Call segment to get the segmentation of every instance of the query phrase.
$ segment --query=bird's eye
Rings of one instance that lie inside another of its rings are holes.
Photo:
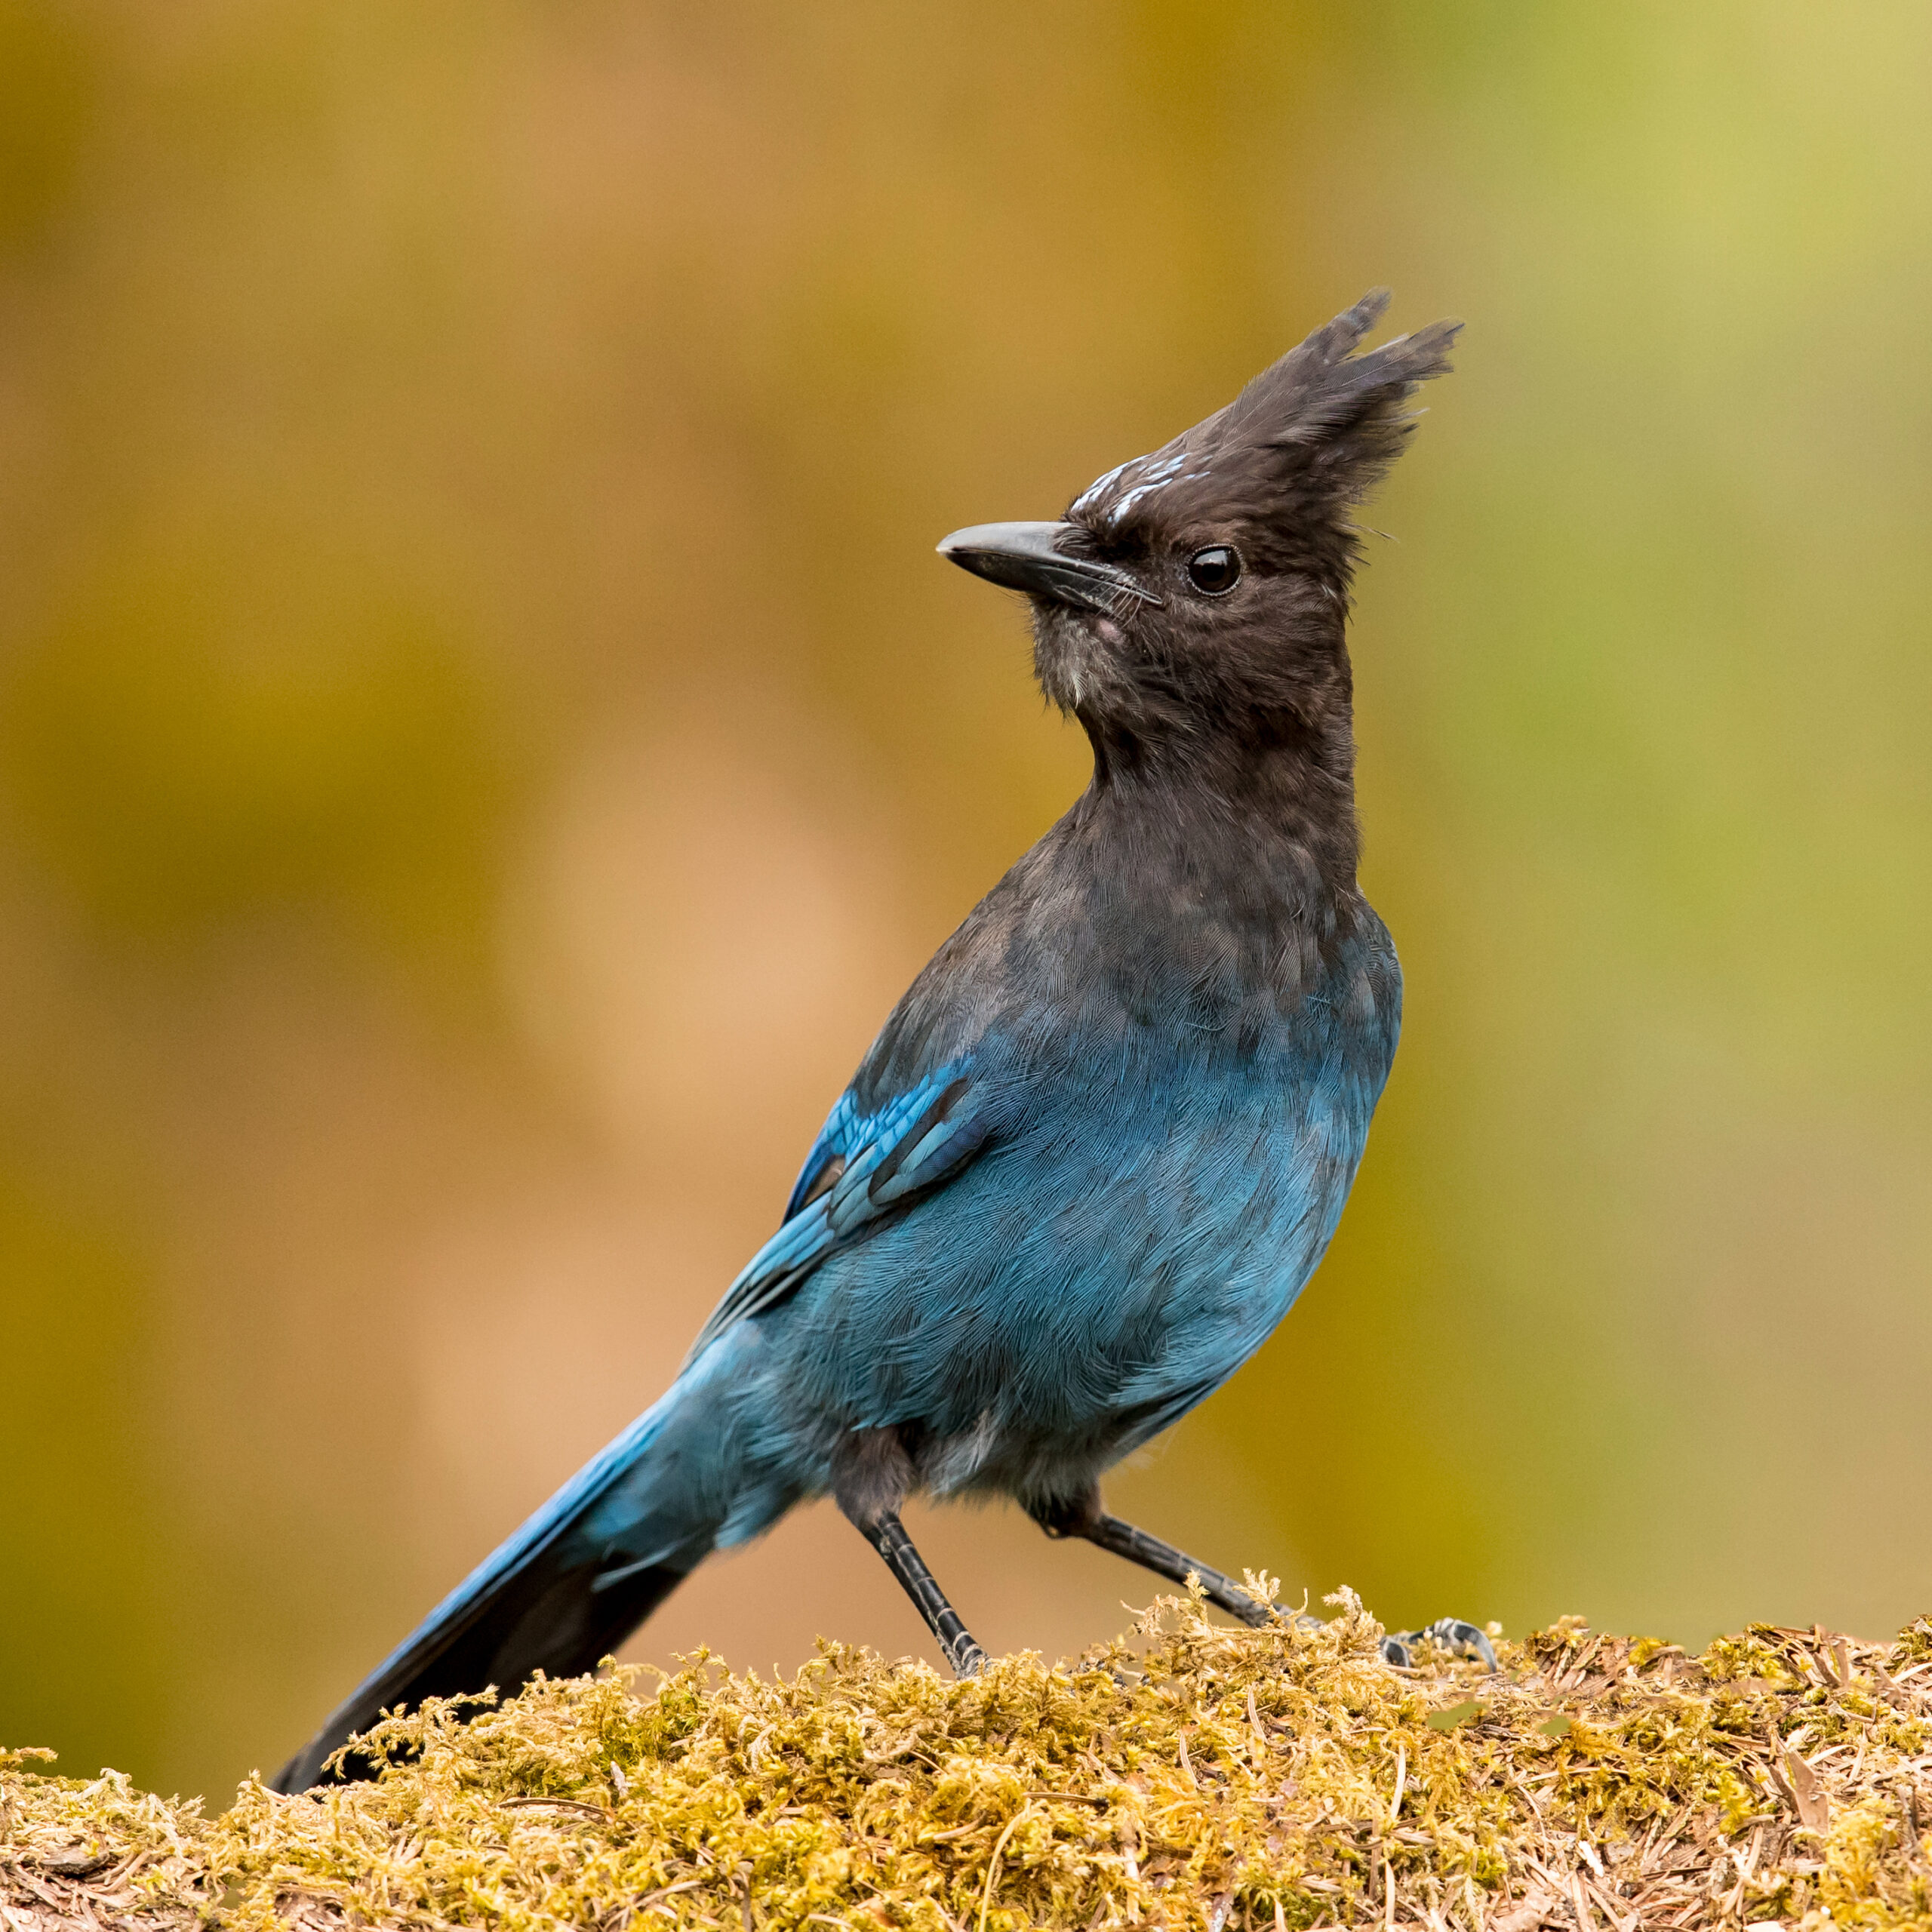
[[[1194,588],[1204,595],[1219,596],[1232,589],[1239,580],[1242,567],[1238,552],[1229,546],[1212,546],[1198,551],[1189,558],[1186,567],[1188,577]]]

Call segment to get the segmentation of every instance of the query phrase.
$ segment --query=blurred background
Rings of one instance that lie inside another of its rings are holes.
[[[1454,1612],[1523,1630],[1567,1611],[1694,1644],[1752,1617],[1888,1632],[1932,1604],[1932,15],[1909,0],[1572,7],[1182,0],[0,0],[0,1739],[215,1798],[281,1758],[441,1592],[666,1383],[702,1315],[775,1220],[804,1149],[893,999],[936,943],[1084,782],[1084,745],[1032,689],[1022,611],[932,554],[956,525],[1054,513],[1097,472],[1164,440],[1370,285],[1394,284],[1396,327],[1462,315],[1463,350],[1383,501],[1355,635],[1368,889],[1398,938],[1410,985],[1403,1050],[1331,1260],[1261,1357],[1111,1490],[1115,1506],[1218,1564],[1266,1565],[1297,1598],[1349,1582],[1392,1625]],[[654,1660],[706,1641],[740,1666],[795,1666],[820,1633],[922,1652],[924,1632],[869,1550],[825,1508],[700,1574],[633,1648]],[[1069,1653],[1119,1630],[1150,1580],[995,1510],[913,1524],[983,1640]]]

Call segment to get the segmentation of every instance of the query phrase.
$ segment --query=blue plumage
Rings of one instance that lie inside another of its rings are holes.
[[[1309,339],[1203,425],[1089,488],[1061,524],[980,526],[941,546],[957,562],[1032,598],[1040,680],[1094,742],[1095,780],[1070,811],[976,909],[900,1001],[812,1147],[779,1229],[724,1294],[668,1393],[460,1586],[345,1705],[282,1777],[285,1789],[312,1782],[328,1754],[388,1705],[594,1666],[709,1552],[755,1536],[799,1500],[829,1492],[885,1558],[962,1671],[981,1656],[904,1533],[898,1509],[909,1493],[1008,1494],[1055,1535],[1080,1534],[1177,1578],[1194,1571],[1235,1614],[1265,1614],[1223,1577],[1101,1510],[1100,1475],[1221,1385],[1274,1329],[1318,1263],[1336,1228],[1397,1043],[1401,979],[1389,937],[1356,886],[1349,668],[1343,635],[1355,544],[1348,512],[1399,449],[1414,384],[1444,369],[1451,325],[1352,355],[1380,307],[1374,297]]]

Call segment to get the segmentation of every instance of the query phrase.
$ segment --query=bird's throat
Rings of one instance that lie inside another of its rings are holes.
[[[1266,732],[1211,734],[1148,741],[1089,730],[1095,756],[1094,776],[1083,804],[1141,852],[1159,852],[1198,876],[1226,878],[1272,869],[1272,857],[1292,851],[1297,874],[1312,860],[1324,892],[1353,893],[1361,845],[1354,789],[1354,744],[1346,700],[1311,725],[1297,719]]]

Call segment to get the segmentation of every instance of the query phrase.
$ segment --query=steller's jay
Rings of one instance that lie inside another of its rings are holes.
[[[466,1580],[339,1709],[278,1782],[296,1792],[386,1707],[594,1669],[709,1552],[754,1537],[799,1501],[828,1493],[892,1569],[961,1675],[986,1661],[901,1524],[909,1494],[1005,1494],[1054,1537],[1082,1537],[1177,1582],[1198,1574],[1211,1601],[1251,1623],[1274,1614],[1231,1580],[1103,1510],[1100,1474],[1218,1389],[1274,1330],[1324,1254],[1342,1210],[1397,1043],[1402,981],[1390,936],[1358,888],[1350,665],[1344,635],[1358,538],[1350,515],[1401,451],[1415,386],[1444,371],[1457,324],[1442,321],[1362,355],[1352,353],[1387,304],[1378,291],[1314,333],[1203,423],[1089,486],[1059,521],[962,529],[938,546],[955,564],[1031,599],[1039,682],[1091,740],[1094,775],[1077,802],[971,913],[900,1000],[810,1151],[779,1227],[706,1321],[672,1388]],[[1493,1657],[1481,1631],[1447,1618],[1426,1634]]]

